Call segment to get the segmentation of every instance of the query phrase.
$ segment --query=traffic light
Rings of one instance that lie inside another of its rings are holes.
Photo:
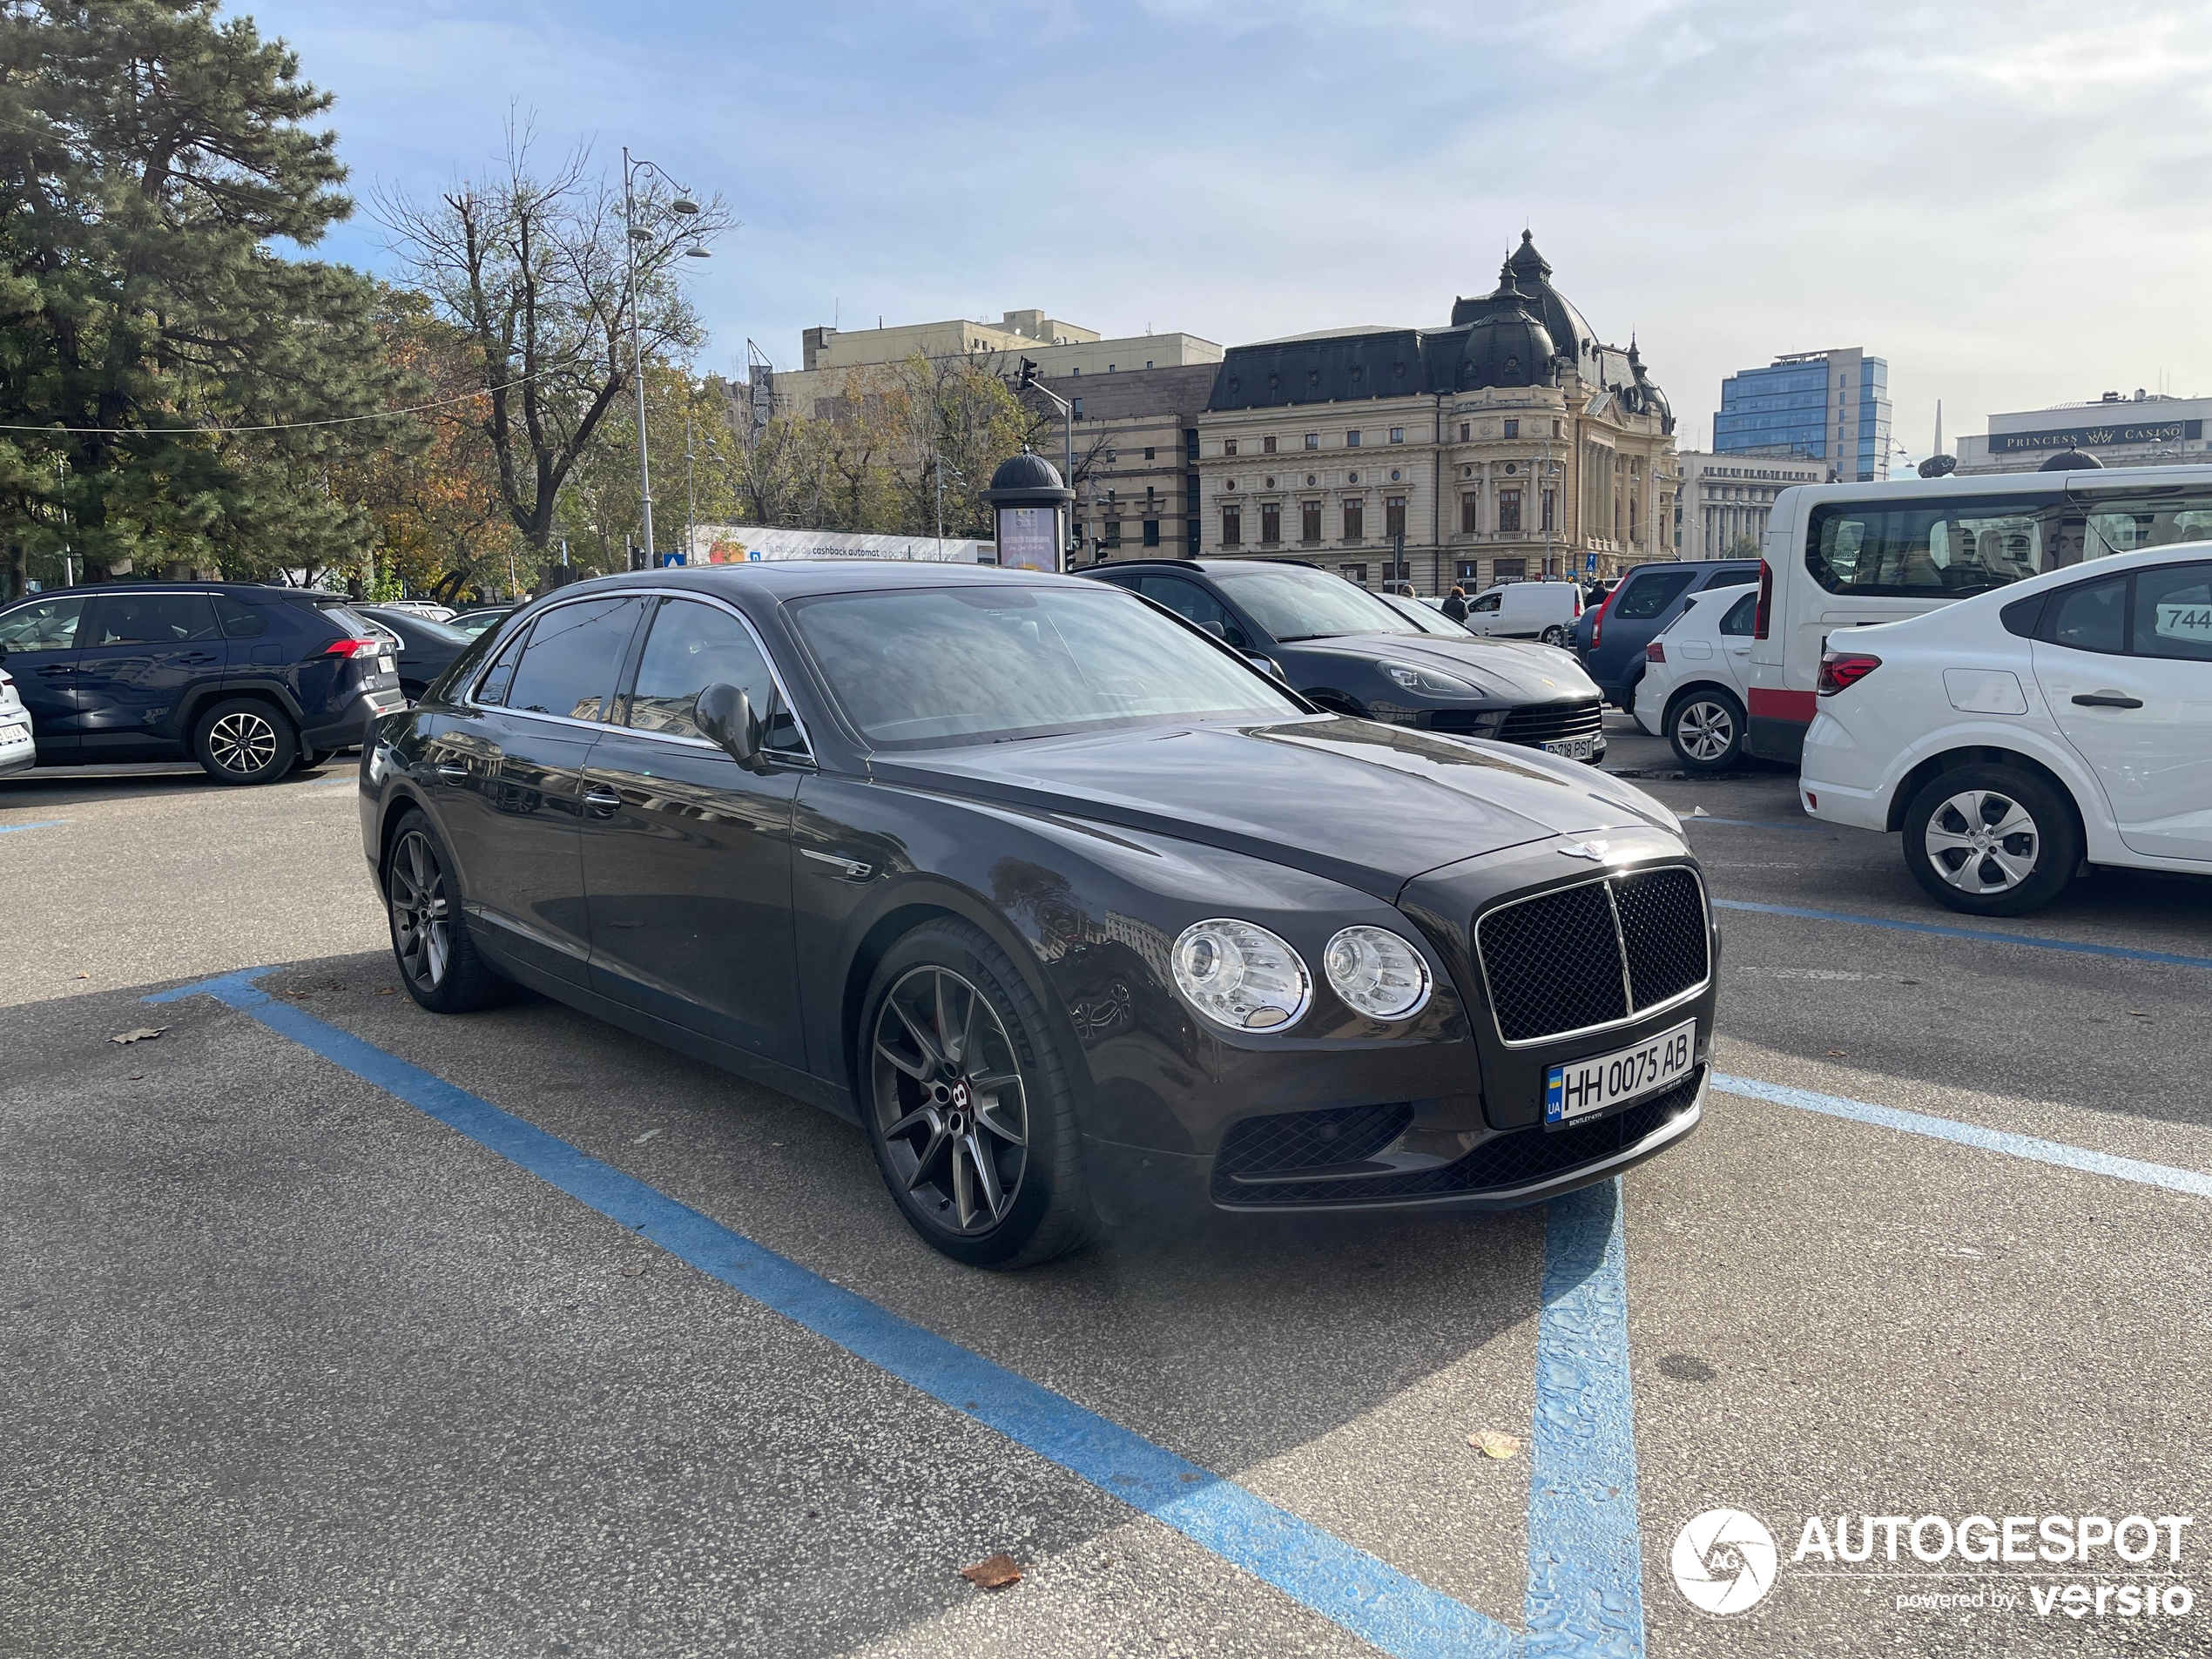
[[[1033,361],[1024,357],[1020,360],[1015,389],[1019,391],[1027,390],[1036,385],[1040,377],[1038,366]]]

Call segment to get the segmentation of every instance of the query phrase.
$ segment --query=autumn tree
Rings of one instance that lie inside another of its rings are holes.
[[[732,226],[720,197],[691,204],[655,173],[641,176],[636,195],[636,238],[627,239],[622,184],[595,170],[587,150],[577,149],[545,173],[536,170],[528,127],[510,129],[507,154],[496,171],[423,203],[399,194],[378,198],[377,212],[415,283],[431,298],[436,314],[465,334],[474,347],[485,400],[476,421],[491,449],[498,501],[534,558],[541,560],[554,534],[563,490],[631,390],[632,307],[644,361],[686,361],[704,342],[704,330],[678,279],[687,257]]]

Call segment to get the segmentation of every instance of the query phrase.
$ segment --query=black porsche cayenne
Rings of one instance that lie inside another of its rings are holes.
[[[509,980],[819,1104],[862,1127],[896,1204],[933,1245],[969,1264],[1017,1266],[1069,1251],[1098,1224],[1196,1204],[1229,1212],[1525,1204],[1608,1176],[1689,1134],[1703,1103],[1718,941],[1696,866],[1670,813],[1621,780],[1529,749],[1356,719],[1319,709],[1205,631],[1140,597],[1082,578],[941,565],[819,563],[615,577],[562,589],[481,637],[414,709],[381,719],[361,761],[362,832],[406,986],[425,1008],[456,1013],[493,999]]]

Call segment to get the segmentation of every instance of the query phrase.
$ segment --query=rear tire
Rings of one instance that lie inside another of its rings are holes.
[[[2054,900],[2069,882],[2082,860],[2082,836],[2070,800],[2041,777],[2022,767],[2000,764],[1974,765],[1941,773],[1924,786],[1907,807],[1902,826],[1905,860],[1912,876],[1930,896],[1955,911],[1983,916],[2017,916],[2040,909]]]
[[[444,1014],[469,1012],[503,1000],[509,986],[474,947],[450,860],[427,814],[411,808],[397,824],[383,872],[388,923],[397,969],[412,998],[426,1010]]]
[[[1014,964],[980,927],[944,917],[922,924],[895,944],[879,965],[865,998],[856,1044],[860,1109],[887,1190],[907,1220],[934,1249],[968,1265],[996,1269],[1024,1268],[1066,1255],[1088,1242],[1099,1226],[1085,1182],[1072,1080],[1042,1008]]]
[[[1676,698],[1664,716],[1664,730],[1673,751],[1687,772],[1711,774],[1732,768],[1742,759],[1749,726],[1743,704],[1729,691],[1713,687],[1697,687]]]
[[[292,772],[297,754],[298,736],[289,719],[272,705],[253,698],[233,698],[216,704],[203,714],[194,728],[193,754],[205,771],[219,784],[240,786],[275,782]]]

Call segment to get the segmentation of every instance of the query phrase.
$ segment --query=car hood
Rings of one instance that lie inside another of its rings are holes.
[[[1308,871],[1391,900],[1415,875],[1466,858],[1552,837],[1615,828],[1658,829],[1679,839],[1678,820],[1638,789],[1586,766],[1510,745],[1456,738],[1341,716],[1261,724],[1160,726],[874,759],[870,770],[876,780],[1179,838]]]
[[[1494,696],[1518,704],[1596,698],[1599,691],[1569,654],[1552,647],[1516,642],[1492,641],[1471,636],[1462,642],[1441,636],[1379,634],[1335,637],[1299,642],[1281,648],[1310,658],[1337,657],[1367,662],[1388,661],[1434,669],[1467,679]]]

